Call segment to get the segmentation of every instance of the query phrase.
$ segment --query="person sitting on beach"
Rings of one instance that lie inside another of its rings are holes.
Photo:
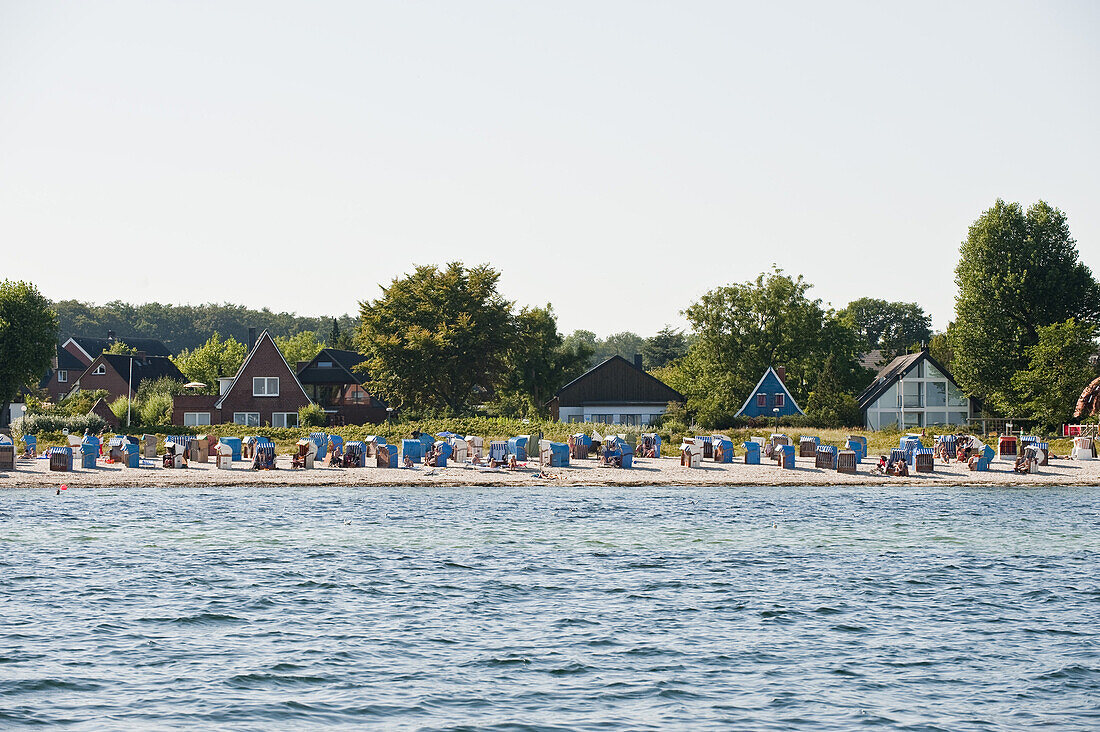
[[[519,465],[518,466],[518,461],[516,455],[512,454],[509,456],[507,468],[512,469],[518,469]]]
[[[334,450],[329,454],[328,467],[342,467],[342,461],[338,453]]]
[[[414,468],[415,466],[412,459],[410,455],[404,455],[403,464],[405,468]]]
[[[904,460],[897,460],[894,465],[894,475],[898,477],[908,477],[909,475],[908,463]]]
[[[1014,471],[1018,473],[1026,474],[1031,472],[1031,460],[1025,451],[1017,457],[1014,467]]]
[[[884,455],[880,455],[876,468],[877,472],[879,472],[885,475],[887,473],[888,463],[887,457]]]
[[[946,442],[941,442],[938,447],[937,452],[937,457],[946,463],[949,463],[951,458],[949,452]]]

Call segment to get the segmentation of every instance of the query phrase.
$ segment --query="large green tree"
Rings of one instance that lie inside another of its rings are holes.
[[[777,268],[749,282],[717,288],[706,293],[684,312],[697,336],[687,356],[680,360],[675,368],[662,370],[660,376],[688,397],[688,407],[697,414],[701,423],[716,426],[728,423],[768,366],[786,366],[787,386],[802,404],[817,380],[823,360],[832,353],[841,388],[850,389],[860,377],[855,359],[856,341],[850,329],[806,294],[811,285],[800,276],[794,279]]]
[[[171,359],[188,380],[206,384],[206,393],[216,393],[219,378],[235,376],[246,356],[246,346],[231,336],[223,340],[215,331],[203,345],[193,349],[186,349]]]
[[[550,304],[545,307],[523,307],[516,316],[516,335],[508,356],[508,369],[499,392],[499,411],[510,416],[546,416],[545,406],[558,389],[585,371],[592,356],[592,349],[582,342],[567,346],[557,328],[557,321]]]
[[[58,336],[58,319],[49,302],[30,282],[4,280],[0,285],[0,421],[6,424],[11,402],[23,387],[36,385],[49,368],[56,353]]]
[[[871,298],[861,298],[850,303],[836,315],[855,332],[864,351],[877,349],[882,350],[885,360],[906,352],[909,347],[927,343],[932,337],[930,318],[917,303],[893,302]]]
[[[467,269],[457,261],[443,267],[421,266],[408,276],[393,280],[377,300],[360,302],[359,344],[372,379],[371,387],[398,406],[405,408],[462,413],[491,393],[508,367],[508,354],[514,342],[515,324],[511,304],[497,290],[500,273],[485,264]]]
[[[1012,387],[1015,392],[1020,414],[1037,420],[1046,427],[1051,428],[1072,418],[1076,402],[1085,387],[1096,375],[1096,367],[1089,362],[1097,352],[1096,329],[1091,325],[1070,319],[1062,323],[1037,327],[1037,343],[1027,348],[1028,368],[1015,373],[1012,378]]]
[[[956,317],[950,333],[950,345],[954,352],[954,376],[970,394],[984,397],[993,408],[1009,415],[1017,410],[1012,382],[1013,375],[1029,368],[1029,348],[1038,344],[1040,328],[1069,320],[1095,326],[1100,318],[1100,290],[1088,267],[1079,261],[1078,252],[1063,212],[1040,200],[1025,211],[1020,204],[997,200],[993,207],[982,213],[970,228],[966,241],[961,245],[957,276]]]
[[[649,369],[661,368],[686,355],[688,348],[687,340],[682,330],[678,330],[667,325],[652,337],[646,340],[642,350],[645,367]]]
[[[274,341],[291,368],[296,370],[296,364],[301,361],[308,361],[313,359],[326,345],[324,341],[320,340],[314,331],[301,331],[291,336],[275,336]]]

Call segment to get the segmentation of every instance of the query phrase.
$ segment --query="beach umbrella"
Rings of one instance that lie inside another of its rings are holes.
[[[184,385],[184,388],[206,388],[208,385],[200,382],[194,381],[188,383]]]

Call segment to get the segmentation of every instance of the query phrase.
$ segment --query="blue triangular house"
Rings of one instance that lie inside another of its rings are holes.
[[[779,416],[804,415],[804,413],[793,398],[780,375],[770,366],[764,374],[745,402],[736,416],[757,417],[775,417],[774,408],[779,407]]]

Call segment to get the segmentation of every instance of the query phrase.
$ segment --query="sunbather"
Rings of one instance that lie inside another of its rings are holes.
[[[1032,469],[1032,459],[1024,452],[1018,456],[1015,462],[1014,469],[1015,472],[1025,474],[1030,473]]]

